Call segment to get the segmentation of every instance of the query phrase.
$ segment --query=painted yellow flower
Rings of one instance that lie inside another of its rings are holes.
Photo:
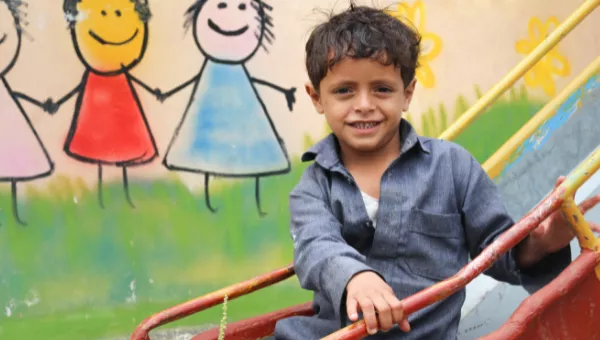
[[[422,36],[421,53],[419,60],[420,66],[416,71],[416,77],[419,83],[426,88],[431,88],[435,87],[435,76],[431,68],[430,63],[441,53],[442,47],[442,39],[437,34],[427,31],[426,26],[426,13],[424,4],[422,0],[417,0],[411,5],[406,2],[401,2],[396,6],[396,10],[388,11],[389,14],[406,23],[410,26],[414,26]]]
[[[557,47],[554,47],[529,71],[524,76],[525,85],[531,88],[536,88],[541,87],[544,92],[549,96],[553,97],[556,93],[556,89],[554,76],[565,77],[570,74],[570,65],[568,59],[559,52]],[[521,54],[527,55],[533,51],[560,23],[558,18],[551,16],[544,24],[539,17],[533,17],[529,20],[528,27],[528,38],[517,41],[516,46],[516,51]]]

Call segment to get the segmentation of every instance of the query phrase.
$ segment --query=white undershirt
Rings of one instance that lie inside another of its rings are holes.
[[[376,199],[372,197],[361,191],[362,198],[366,208],[367,213],[369,217],[373,223],[373,227],[376,227],[377,214],[378,214],[379,201]]]

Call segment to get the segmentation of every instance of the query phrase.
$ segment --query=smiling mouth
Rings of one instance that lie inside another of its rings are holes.
[[[371,129],[379,125],[382,122],[376,121],[360,121],[362,122],[357,122],[347,123],[352,127],[361,130],[366,130]]]
[[[248,25],[245,26],[237,30],[233,31],[227,31],[222,29],[210,19],[208,19],[208,25],[211,29],[220,34],[226,36],[238,36],[244,33],[249,29]]]
[[[90,36],[98,42],[103,45],[106,45],[119,46],[127,44],[135,39],[139,32],[139,29],[136,29],[136,30],[132,36],[128,39],[124,41],[120,42],[111,42],[104,39],[99,36],[94,32],[90,29],[89,32]]]
[[[6,41],[7,36],[6,32],[5,35],[4,33],[1,39],[0,37],[0,44],[4,43],[5,39]]]

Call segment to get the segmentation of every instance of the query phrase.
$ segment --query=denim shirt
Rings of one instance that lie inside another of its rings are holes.
[[[313,317],[293,317],[278,322],[275,332],[276,339],[319,339],[349,324],[345,306],[345,287],[353,276],[363,271],[375,271],[392,287],[398,299],[405,298],[455,274],[501,234],[515,223],[506,211],[499,191],[472,155],[455,143],[418,136],[409,123],[403,119],[400,126],[401,142],[401,156],[390,165],[381,178],[379,210],[375,229],[369,218],[359,189],[352,176],[341,163],[338,143],[334,135],[329,136],[314,146],[302,156],[303,161],[314,161],[306,170],[290,195],[291,233],[294,243],[294,265],[301,286],[314,292],[313,307],[317,315]],[[368,339],[455,339],[465,295],[465,289],[410,316],[411,332],[405,334],[396,327],[392,331],[368,337]],[[516,285],[543,286],[559,274],[572,260],[569,246],[547,257],[526,272],[518,270],[513,251],[501,256],[486,273],[497,280]]]

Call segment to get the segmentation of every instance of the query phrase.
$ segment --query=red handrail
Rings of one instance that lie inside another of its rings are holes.
[[[165,324],[172,322],[222,303],[226,297],[231,300],[250,293],[279,282],[291,277],[295,274],[293,266],[289,266],[274,271],[230,286],[200,297],[180,304],[155,314],[142,321],[135,330],[130,339],[133,340],[150,340],[149,335],[150,331]]]
[[[312,308],[312,301],[304,304],[294,306],[277,311],[232,323],[226,326],[224,334],[224,339],[260,339],[273,334],[275,327],[277,321],[294,316],[311,316],[315,314]],[[190,340],[217,340],[219,337],[220,327],[215,328],[205,331],[195,336]]]

